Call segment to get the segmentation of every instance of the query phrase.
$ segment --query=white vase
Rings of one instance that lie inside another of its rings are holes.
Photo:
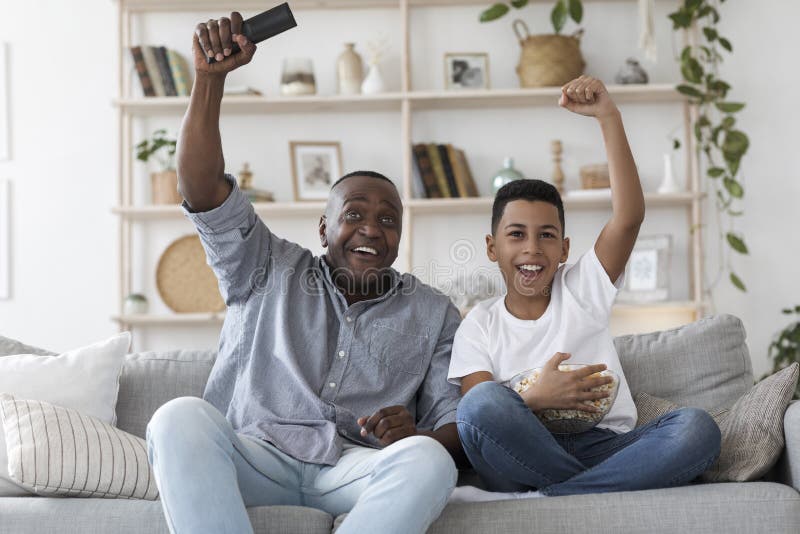
[[[373,94],[380,93],[385,91],[385,84],[378,65],[377,63],[370,63],[369,70],[361,86],[362,93],[367,94]]]
[[[664,167],[664,173],[662,182],[658,189],[658,193],[663,194],[676,193],[680,191],[681,189],[678,183],[676,182],[672,168],[672,156],[669,152],[663,155]]]

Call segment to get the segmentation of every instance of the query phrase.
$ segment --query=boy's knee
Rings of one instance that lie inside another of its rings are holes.
[[[513,400],[517,394],[508,388],[498,383],[491,381],[487,381],[478,384],[470,389],[461,400],[457,408],[457,422],[474,422],[483,420],[487,418],[493,419],[507,412],[507,402]]]
[[[717,424],[707,411],[697,408],[683,408],[676,411],[675,415],[682,423],[685,429],[684,435],[688,437],[693,437],[693,441],[710,449],[716,454],[718,453],[721,445],[721,432]]]

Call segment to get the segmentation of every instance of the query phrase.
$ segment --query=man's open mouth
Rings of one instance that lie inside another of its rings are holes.
[[[377,258],[379,254],[377,249],[367,246],[360,246],[350,250],[350,252],[359,257],[365,258],[366,259]]]

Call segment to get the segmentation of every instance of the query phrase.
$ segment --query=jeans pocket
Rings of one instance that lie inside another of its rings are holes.
[[[427,354],[430,352],[430,336],[427,327],[416,328],[414,332],[404,331],[405,327],[386,321],[375,321],[371,326],[370,340],[369,345],[370,357],[376,359],[380,365],[390,370],[399,371],[413,375],[418,375],[422,373]]]

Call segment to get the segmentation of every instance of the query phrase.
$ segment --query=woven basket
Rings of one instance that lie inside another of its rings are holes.
[[[561,86],[583,74],[585,64],[580,51],[580,38],[582,34],[582,29],[571,36],[565,36],[553,34],[530,35],[528,28],[524,21],[517,19],[512,26],[522,48],[519,63],[516,70],[520,80],[521,87],[525,88],[549,86]]]
[[[180,204],[183,200],[178,191],[178,180],[176,170],[151,173],[151,180],[152,204]]]
[[[187,235],[171,243],[164,252],[158,262],[156,277],[157,289],[164,303],[173,311],[182,313],[217,312],[225,309],[225,304],[220,294],[216,277],[206,262],[206,256],[198,235]]]
[[[580,167],[579,172],[581,180],[582,189],[595,189],[610,188],[610,183],[609,168],[607,163],[600,164],[593,164]]]

